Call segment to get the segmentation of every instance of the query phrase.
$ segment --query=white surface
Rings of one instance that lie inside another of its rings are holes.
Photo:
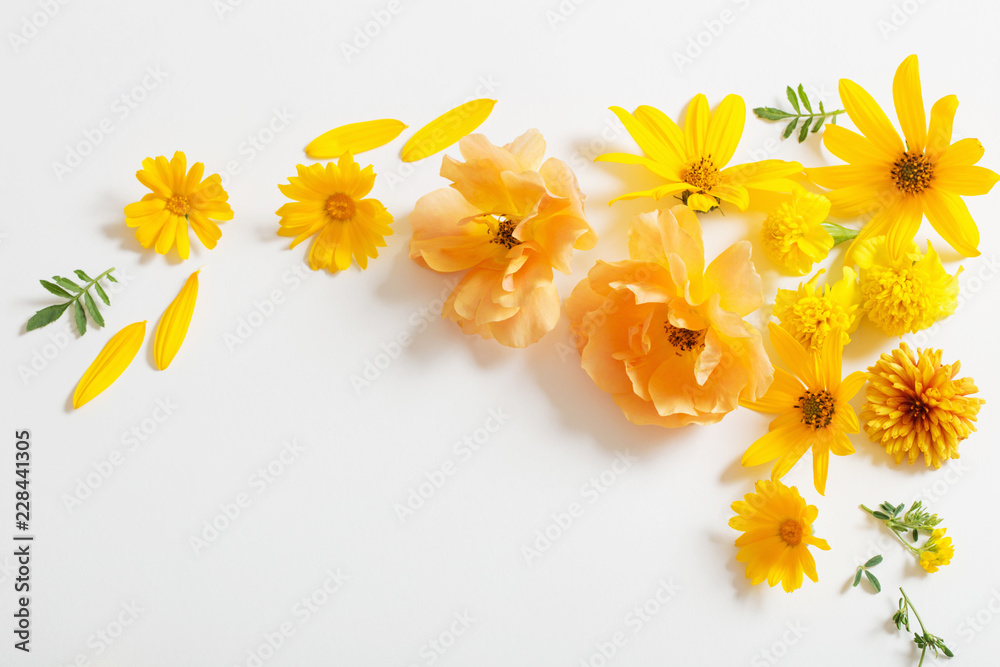
[[[772,665],[762,651],[774,649],[788,665],[915,665],[915,648],[888,624],[901,583],[908,588],[930,629],[955,647],[958,665],[994,665],[1000,646],[1000,619],[972,631],[965,618],[993,619],[998,608],[995,526],[983,520],[996,502],[998,371],[995,325],[999,281],[976,275],[997,260],[997,196],[967,199],[982,231],[982,258],[964,261],[961,312],[936,327],[930,340],[974,377],[989,403],[953,474],[899,467],[861,436],[856,456],[833,459],[826,498],[813,491],[808,457],[785,478],[821,509],[816,530],[834,549],[816,554],[821,579],[793,594],[747,584],[735,556],[729,509],[770,468],[740,469],[738,458],[769,418],[741,409],[716,426],[673,431],[632,426],[580,368],[564,320],[542,342],[523,352],[463,335],[454,324],[424,315],[449,283],[407,259],[408,215],[417,196],[446,184],[437,175],[440,156],[404,169],[397,158],[402,141],[365,155],[381,174],[374,192],[396,217],[395,236],[369,270],[293,278],[305,251],[276,236],[279,190],[312,138],[344,121],[397,117],[414,128],[473,95],[500,99],[482,131],[499,144],[537,126],[555,155],[576,167],[601,244],[574,259],[574,275],[558,279],[563,297],[597,258],[623,258],[627,218],[649,203],[604,204],[642,177],[632,170],[589,163],[605,147],[635,151],[606,107],[654,104],[676,118],[694,93],[705,92],[714,106],[729,91],[743,95],[749,106],[781,103],[785,84],[801,82],[833,103],[838,77],[853,77],[890,110],[892,72],[907,54],[919,53],[926,104],[949,92],[960,96],[955,137],[976,136],[987,146],[985,165],[998,168],[996,3],[988,2],[774,2],[408,2],[350,63],[340,47],[388,3],[269,3],[247,0],[221,18],[210,0],[163,3],[69,2],[15,52],[8,39],[0,50],[4,85],[2,188],[3,425],[0,553],[11,553],[13,430],[33,430],[33,653],[21,655],[5,630],[0,664],[179,665],[246,665],[263,638],[288,621],[295,632],[264,665],[494,665],[600,665],[599,646],[621,631],[627,639],[610,665]],[[121,210],[145,192],[133,175],[143,158],[179,150],[216,173],[238,163],[228,189],[236,214],[214,252],[197,247],[184,263],[139,250]],[[74,415],[66,406],[77,380],[112,332],[138,319],[154,325],[191,270],[205,266],[189,339],[167,373],[154,371],[145,353],[108,392]],[[77,268],[97,272],[111,265],[130,279],[105,310],[109,327],[55,348],[64,324],[24,335],[22,323],[48,299],[35,280]],[[930,493],[958,548],[955,563],[928,577],[857,509],[858,502],[907,501]],[[755,150],[816,165],[831,159],[817,141],[776,143],[781,127],[750,118],[736,160],[747,161]],[[757,239],[759,216],[704,217],[710,257],[740,238]],[[573,502],[584,512],[540,558],[527,564],[521,549]],[[457,470],[414,516],[402,523],[393,508],[448,460]],[[208,549],[196,555],[188,541],[242,492],[252,501]],[[350,380],[402,332],[414,333],[414,342],[358,395]],[[60,182],[51,166],[106,117],[114,130]],[[864,367],[895,344],[866,326],[848,349],[848,370]],[[117,449],[124,460],[77,509],[68,511],[64,498]],[[878,596],[846,587],[856,564],[877,551],[887,556],[877,571],[887,591]],[[484,424],[492,408],[509,414],[509,420],[467,461],[452,446]],[[232,352],[225,338],[276,290],[284,301]],[[350,579],[305,621],[294,607],[338,569]],[[673,58],[726,10],[732,21],[680,72]],[[122,436],[154,415],[157,399],[179,406],[134,452]],[[305,448],[263,492],[254,472],[275,459],[288,439]],[[41,9],[37,0],[10,0],[3,9],[3,33],[16,32]],[[584,489],[627,449],[636,460],[603,494]],[[118,98],[141,85],[148,67],[167,74],[126,117]],[[97,636],[132,602],[144,611],[108,648]],[[464,611],[475,621],[440,657],[428,646]],[[647,622],[628,615],[657,593],[662,578],[680,588]],[[243,142],[267,128],[276,110],[294,117],[259,153]],[[0,614],[10,622],[14,599],[9,556],[1,556]],[[758,260],[770,301],[777,286],[795,285]],[[35,377],[18,377],[36,353],[53,356]],[[878,21],[892,21],[895,5],[900,28],[884,36]],[[561,5],[567,20],[549,25]]]

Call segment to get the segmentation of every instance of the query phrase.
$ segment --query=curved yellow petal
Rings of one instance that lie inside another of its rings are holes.
[[[77,386],[73,396],[73,409],[78,409],[108,388],[125,370],[139,351],[145,335],[146,321],[141,321],[126,326],[112,337],[86,371]]]
[[[967,257],[977,257],[980,253],[978,249],[980,237],[979,230],[963,200],[957,195],[937,190],[932,187],[921,194],[926,215],[933,228],[957,251]]]
[[[742,135],[745,123],[746,109],[744,100],[739,95],[731,94],[724,98],[710,118],[705,142],[706,155],[710,155],[715,167],[721,169],[732,159]]]
[[[690,162],[705,156],[705,141],[708,130],[710,112],[707,97],[703,94],[697,94],[691,101],[687,109],[684,128],[687,157]]]
[[[918,68],[918,60],[916,55],[909,55],[898,68],[893,81],[893,96],[895,109],[907,143],[908,150],[919,152],[924,150],[927,138],[927,129]]]
[[[659,109],[646,105],[640,105],[633,113],[634,117],[659,139],[669,153],[671,159],[679,166],[686,161],[686,153],[683,133],[675,122]]]
[[[841,79],[839,87],[840,97],[851,120],[864,135],[890,159],[895,160],[904,152],[902,142],[886,115],[869,93],[852,81],[847,79]]]
[[[408,126],[396,119],[378,119],[348,124],[335,128],[321,135],[308,144],[305,151],[308,156],[317,159],[328,159],[337,158],[346,153],[356,154],[385,145],[397,137]]]
[[[954,117],[958,106],[958,98],[954,95],[949,95],[940,99],[932,106],[925,154],[932,159],[939,156],[948,149],[951,143]]]
[[[411,162],[425,158],[444,150],[475,130],[488,118],[497,100],[487,99],[477,99],[465,103],[443,114],[415,132],[406,143],[401,152],[401,159],[405,162]]]
[[[973,165],[939,165],[933,176],[933,188],[963,196],[974,196],[988,194],[1000,177],[997,173],[987,168]]]
[[[913,240],[923,218],[923,204],[921,198],[914,196],[901,198],[892,209],[896,213],[887,234],[887,246],[892,258],[901,258],[905,256],[912,244]]]
[[[629,134],[639,147],[653,160],[673,167],[675,172],[680,170],[680,164],[673,151],[656,132],[651,131],[646,123],[640,121],[621,107],[613,106],[609,108],[622,123]],[[596,159],[600,160],[604,156],[600,156]]]
[[[188,278],[177,297],[173,300],[164,313],[157,327],[154,342],[154,360],[159,370],[165,370],[170,364],[184,341],[191,319],[197,298],[199,286],[198,277],[199,271],[195,271]]]
[[[855,164],[859,163],[883,165],[891,165],[891,160],[868,139],[861,135],[839,125],[827,124],[823,132],[823,142],[826,148],[836,156],[848,163]]]

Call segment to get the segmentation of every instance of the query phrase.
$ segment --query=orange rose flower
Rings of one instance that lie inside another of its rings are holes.
[[[582,206],[585,199],[569,166],[554,157],[542,162],[546,145],[538,130],[530,130],[504,147],[493,146],[483,135],[471,135],[460,140],[459,147],[465,163],[444,156],[440,175],[452,181],[451,187],[431,192],[418,200],[410,219],[414,231],[410,244],[410,257],[420,264],[441,273],[469,270],[444,304],[443,315],[458,323],[466,334],[476,333],[511,347],[525,347],[537,341],[555,326],[560,314],[560,301],[553,282],[553,268],[568,274],[573,249],[591,249],[598,239],[586,220]]]
[[[732,245],[704,269],[704,249],[699,221],[692,210],[684,205],[638,216],[629,228],[629,260],[612,263],[598,262],[566,302],[583,367],[600,388],[610,393],[631,422],[669,427],[718,422],[742,400],[762,396],[772,381],[773,370],[762,344],[760,332],[742,319],[763,304],[760,278],[750,261],[751,245],[746,240]]]

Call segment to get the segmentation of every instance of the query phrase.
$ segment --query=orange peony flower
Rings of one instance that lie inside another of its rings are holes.
[[[763,304],[760,278],[750,261],[751,247],[747,240],[732,245],[704,269],[704,249],[699,221],[692,209],[682,205],[667,210],[639,215],[629,228],[629,260],[612,263],[598,262],[566,302],[583,367],[600,388],[611,393],[629,420],[637,424],[655,424],[670,427],[717,422],[738,405],[738,400],[764,395],[774,374],[757,329],[742,319]]]
[[[568,274],[573,249],[592,249],[598,238],[585,219],[583,203],[585,199],[569,166],[554,157],[542,162],[546,145],[538,130],[530,130],[504,147],[493,146],[483,135],[468,135],[458,144],[465,163],[444,156],[440,175],[452,181],[451,187],[431,192],[418,200],[410,219],[414,231],[410,244],[410,257],[425,267],[441,272],[469,270],[444,304],[443,315],[458,323],[466,334],[476,334],[511,347],[525,347],[537,341],[555,326],[560,314],[560,301],[553,282],[553,268]]]

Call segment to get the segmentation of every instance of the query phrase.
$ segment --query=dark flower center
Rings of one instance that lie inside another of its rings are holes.
[[[824,390],[813,392],[806,390],[805,394],[799,397],[799,402],[793,407],[800,408],[802,415],[801,421],[806,425],[814,429],[830,426],[835,410],[835,402],[833,397],[828,391]]]
[[[891,175],[898,190],[906,194],[912,195],[920,193],[929,186],[933,175],[933,162],[922,153],[912,152],[907,152],[894,163],[891,171]]]

